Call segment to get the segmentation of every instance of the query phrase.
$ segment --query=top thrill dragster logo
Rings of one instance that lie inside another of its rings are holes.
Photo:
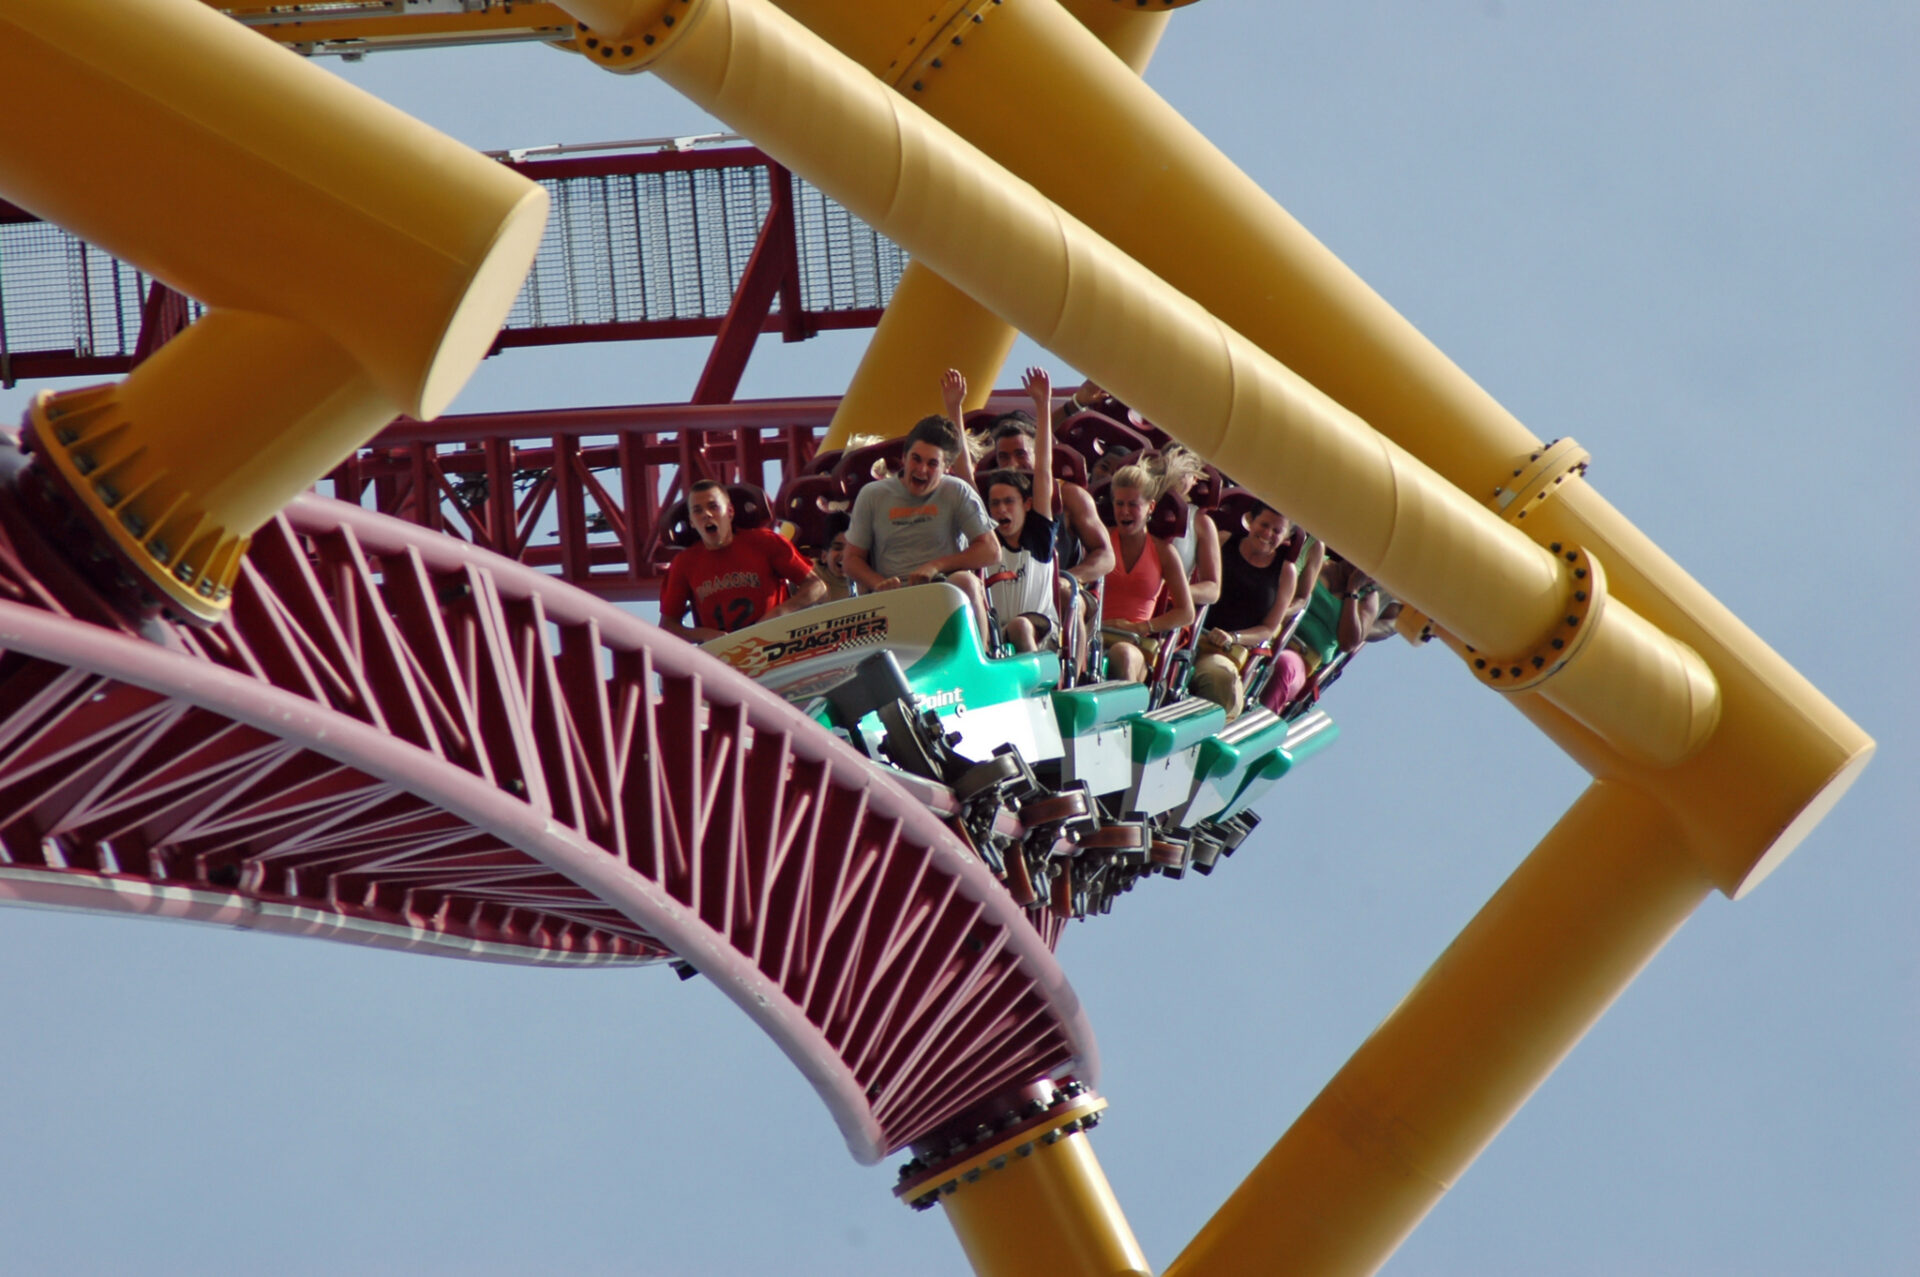
[[[868,646],[883,641],[888,633],[888,620],[882,613],[875,610],[795,628],[786,637],[775,640],[752,637],[720,653],[720,657],[754,678],[800,661],[854,647]]]

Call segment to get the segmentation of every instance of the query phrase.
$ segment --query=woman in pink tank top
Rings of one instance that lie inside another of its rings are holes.
[[[1146,523],[1156,494],[1152,477],[1142,467],[1129,465],[1115,474],[1110,486],[1115,523],[1113,535],[1117,564],[1105,579],[1103,590],[1103,627],[1108,643],[1107,676],[1137,682],[1145,680],[1148,665],[1142,640],[1151,635],[1179,630],[1194,621],[1195,611],[1185,573],[1173,546],[1147,532]]]

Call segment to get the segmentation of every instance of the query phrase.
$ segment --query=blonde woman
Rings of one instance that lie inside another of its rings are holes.
[[[1196,609],[1214,604],[1220,597],[1222,577],[1221,543],[1218,530],[1211,519],[1201,511],[1189,509],[1188,527],[1184,536],[1172,540],[1189,581],[1192,599]],[[1155,478],[1154,501],[1170,490],[1189,502],[1193,490],[1205,473],[1205,466],[1199,455],[1180,445],[1173,445],[1148,461],[1146,467]]]
[[[1147,531],[1157,481],[1145,468],[1133,464],[1116,471],[1110,486],[1116,566],[1105,579],[1103,602],[1103,633],[1108,647],[1107,670],[1109,678],[1145,682],[1153,636],[1180,630],[1194,620],[1196,613],[1183,565],[1171,544]]]

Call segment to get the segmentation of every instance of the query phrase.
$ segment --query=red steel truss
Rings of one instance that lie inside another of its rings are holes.
[[[428,423],[399,420],[330,475],[332,494],[464,539],[617,601],[655,598],[672,548],[663,542],[662,513],[682,496],[686,479],[703,475],[773,490],[810,458],[837,400],[731,403],[755,343],[764,332],[799,341],[825,329],[875,325],[902,266],[899,251],[751,146],[501,158],[550,190],[554,213],[525,286],[494,347],[709,336],[714,340],[690,404],[452,417]],[[199,304],[15,206],[0,202],[0,385],[22,379],[123,374],[198,317]]]
[[[447,416],[428,423],[400,419],[329,476],[332,494],[547,571],[604,598],[625,600],[655,598],[673,548],[664,540],[663,513],[682,497],[687,479],[704,476],[776,490],[783,476],[797,472],[810,458],[838,401],[835,397],[714,404],[656,405]]]
[[[751,147],[505,160],[553,193],[550,230],[496,347],[702,335],[715,339],[691,403],[397,420],[322,484],[345,501],[305,497],[255,536],[229,620],[211,631],[151,626],[137,635],[22,523],[17,492],[0,505],[0,900],[161,915],[492,961],[578,966],[683,960],[708,975],[778,1042],[822,1094],[856,1157],[870,1163],[939,1129],[984,1100],[1097,1067],[1090,1030],[1051,952],[1061,920],[1020,909],[944,818],[959,806],[943,787],[890,779],[773,694],[604,601],[654,597],[671,552],[662,515],[701,474],[772,490],[811,459],[837,399],[731,402],[756,338],[876,324],[902,264],[898,251]],[[124,373],[199,316],[199,304],[11,205],[0,205],[0,380]]]
[[[676,954],[707,975],[780,1043],[822,1094],[856,1157],[869,1163],[929,1133],[982,1099],[1070,1069],[1089,1081],[1097,1063],[1090,1030],[1050,951],[1058,922],[1043,935],[936,813],[943,790],[914,796],[737,671],[546,574],[454,539],[341,502],[306,496],[256,536],[229,620],[211,631],[158,626],[133,634],[62,561],[16,526],[0,533],[0,899],[196,919],[460,956],[554,965],[645,962]]]

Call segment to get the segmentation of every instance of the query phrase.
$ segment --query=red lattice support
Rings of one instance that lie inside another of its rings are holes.
[[[485,959],[562,965],[686,958],[768,1031],[821,1092],[857,1159],[870,1163],[926,1134],[974,1102],[1051,1073],[1093,1077],[1093,1037],[1047,943],[963,843],[919,801],[791,707],[703,653],[549,576],[423,529],[338,502],[306,497],[256,536],[230,621],[213,630],[161,629],[142,637],[99,621],[93,599],[34,540],[0,531],[0,899],[113,911],[142,912]]]
[[[522,563],[558,572],[562,578],[605,599],[654,599],[674,548],[664,541],[663,513],[684,497],[689,474],[752,484],[772,492],[812,456],[816,438],[832,417],[838,399],[816,398],[713,404],[668,404],[444,416],[430,423],[399,419],[328,476],[334,495],[460,538]]]

